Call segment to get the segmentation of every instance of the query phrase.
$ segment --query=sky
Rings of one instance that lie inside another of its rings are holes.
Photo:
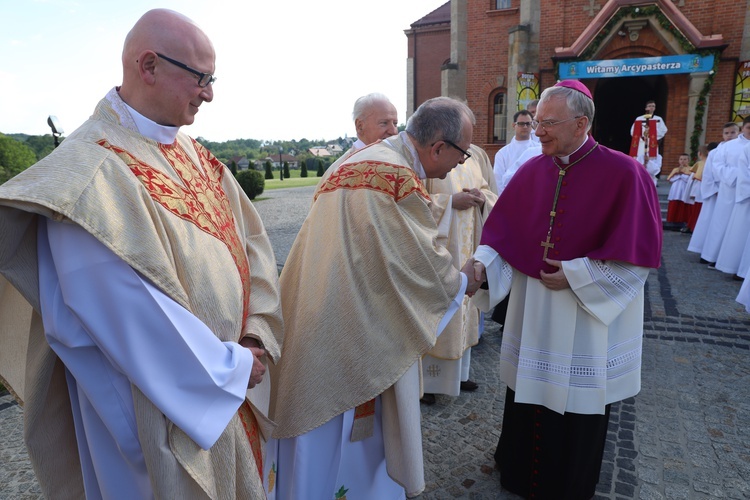
[[[159,7],[175,9],[194,20],[212,40],[217,55],[213,102],[202,104],[194,124],[182,129],[192,136],[219,142],[240,138],[266,140],[332,139],[355,135],[351,114],[355,99],[371,92],[385,93],[397,107],[400,123],[405,122],[407,40],[404,32],[411,24],[444,4],[448,0],[380,0],[376,3],[353,0],[258,0],[164,1],[128,0],[120,3],[108,0],[0,0],[0,133],[50,134],[47,117],[54,114],[67,135],[89,118],[99,100],[122,80],[121,53],[125,35],[144,12]]]

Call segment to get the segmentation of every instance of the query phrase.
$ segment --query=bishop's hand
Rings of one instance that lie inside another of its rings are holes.
[[[540,278],[543,285],[549,289],[554,291],[570,288],[570,285],[563,271],[561,261],[544,258],[546,263],[559,269],[552,273],[546,273],[544,270],[540,271]]]

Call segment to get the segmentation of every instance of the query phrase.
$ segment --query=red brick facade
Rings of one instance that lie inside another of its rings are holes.
[[[485,148],[491,157],[504,143],[493,140],[493,99],[498,92],[515,93],[516,80],[509,75],[512,53],[510,42],[513,33],[531,27],[531,38],[538,42],[539,60],[533,59],[536,67],[522,71],[538,73],[542,90],[557,80],[557,62],[576,61],[586,49],[597,48],[587,59],[596,60],[667,56],[689,53],[682,40],[703,43],[718,55],[719,62],[705,109],[706,124],[703,142],[720,141],[723,124],[731,119],[734,81],[743,38],[750,37],[745,31],[747,1],[728,0],[672,2],[665,0],[651,2],[591,0],[511,0],[510,9],[495,10],[495,0],[466,0],[466,101],[476,114],[477,124],[474,133],[474,142]],[[598,109],[593,132],[602,143],[626,152],[629,141],[629,128],[635,117],[643,113],[646,99],[654,99],[657,103],[656,113],[664,119],[669,129],[661,150],[665,170],[676,164],[679,154],[690,150],[690,139],[694,129],[694,110],[690,108],[702,86],[694,82],[691,95],[691,77],[686,74],[618,78],[588,78],[582,80],[592,91]],[[427,56],[419,52],[421,45],[417,37],[417,53],[410,52],[417,76],[414,87],[415,107],[426,99],[440,94],[440,76],[435,61],[450,57],[449,33],[447,40],[435,41],[430,49],[423,48]],[[523,26],[521,1],[539,5],[539,19]],[[651,9],[649,16],[615,18],[620,9],[635,9]],[[618,20],[620,28],[602,39],[597,38],[612,18]],[[632,39],[624,22],[643,22],[633,30],[638,34]],[[538,22],[538,32],[534,33],[534,22]],[[447,37],[442,31],[436,37]]]

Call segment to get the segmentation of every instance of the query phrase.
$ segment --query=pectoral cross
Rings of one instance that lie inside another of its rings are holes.
[[[554,248],[554,243],[551,243],[550,238],[551,240],[551,235],[552,234],[548,233],[546,241],[539,242],[541,246],[544,247],[543,260],[547,258],[549,249]]]

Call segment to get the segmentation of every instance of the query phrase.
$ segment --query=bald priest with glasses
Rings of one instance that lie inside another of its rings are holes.
[[[262,483],[263,432],[269,428],[261,395],[267,393],[266,362],[279,360],[282,323],[276,263],[260,217],[227,168],[179,128],[191,124],[202,105],[213,100],[215,56],[211,41],[193,21],[174,11],[159,9],[146,12],[127,35],[122,53],[123,81],[99,102],[92,116],[51,154],[0,187],[0,346],[0,378],[24,404],[24,437],[37,478],[46,498],[133,499],[265,498]]]
[[[488,290],[480,290],[473,300],[485,311],[510,294],[500,357],[500,377],[507,386],[501,437],[495,454],[503,488],[527,498],[592,499],[600,472],[611,404],[639,393],[643,326],[644,284],[651,268],[658,268],[662,243],[661,219],[656,190],[647,172],[632,158],[604,147],[589,134],[594,114],[594,104],[589,90],[579,81],[565,80],[543,91],[537,110],[535,134],[539,137],[543,154],[528,161],[511,179],[485,224],[480,245],[475,254],[477,273],[486,272]]]

